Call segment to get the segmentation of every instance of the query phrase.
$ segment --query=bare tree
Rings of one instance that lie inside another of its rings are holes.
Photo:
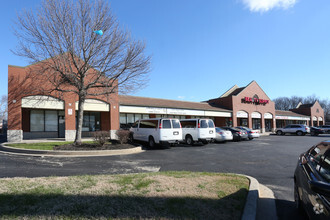
[[[109,4],[104,0],[44,0],[39,8],[35,13],[25,10],[17,16],[15,35],[19,38],[19,45],[13,52],[17,55],[27,58],[32,63],[38,63],[39,68],[35,68],[34,74],[40,74],[50,82],[53,88],[46,92],[57,91],[63,93],[75,93],[79,97],[78,120],[75,143],[80,145],[83,119],[83,108],[86,97],[108,95],[116,92],[127,93],[135,90],[145,85],[150,68],[150,57],[145,55],[145,43],[132,39],[129,32],[120,27],[118,22],[111,12]],[[102,30],[103,34],[93,33],[98,30]]]

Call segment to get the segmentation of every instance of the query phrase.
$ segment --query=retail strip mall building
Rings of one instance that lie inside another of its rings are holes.
[[[324,124],[324,112],[319,103],[300,105],[289,111],[277,111],[274,104],[256,81],[253,81],[245,87],[234,86],[221,96],[204,102],[191,102],[151,98],[120,95],[116,93],[108,96],[88,97],[84,106],[83,129],[83,136],[91,136],[96,131],[108,131],[114,139],[116,130],[127,128],[138,119],[145,118],[165,117],[178,118],[212,118],[217,126],[246,126],[253,129],[258,129],[262,132],[272,132],[278,127],[282,127],[290,123],[312,125],[316,126]],[[50,87],[49,82],[40,80],[27,83],[23,80],[33,66],[24,67],[8,66],[8,142],[19,142],[25,139],[50,138],[65,138],[65,140],[73,140],[75,136],[77,111],[78,107],[78,97],[74,94],[61,94],[53,93],[46,95],[37,92],[43,87]]]

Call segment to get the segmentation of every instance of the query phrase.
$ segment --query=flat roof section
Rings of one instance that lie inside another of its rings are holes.
[[[232,113],[232,111],[230,110],[214,106],[212,106],[208,103],[194,102],[182,101],[163,99],[150,98],[133,96],[119,95],[119,105],[134,106],[152,107],[171,108],[188,109],[199,110],[203,110]]]
[[[297,120],[310,120],[310,117],[305,115],[300,114],[290,111],[279,110],[275,110],[276,118],[276,119],[280,119]]]

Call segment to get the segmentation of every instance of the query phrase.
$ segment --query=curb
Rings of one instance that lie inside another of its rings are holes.
[[[4,153],[23,155],[38,156],[63,157],[78,157],[99,156],[107,156],[124,155],[140,153],[144,152],[146,150],[142,150],[142,147],[140,146],[133,148],[129,149],[117,150],[109,150],[87,151],[56,151],[42,150],[38,150],[24,149],[11,147],[0,144],[0,151]]]
[[[257,217],[257,211],[259,196],[259,182],[254,178],[250,176],[245,175],[241,175],[248,178],[250,182],[249,191],[247,197],[246,203],[244,209],[241,220],[255,220]]]

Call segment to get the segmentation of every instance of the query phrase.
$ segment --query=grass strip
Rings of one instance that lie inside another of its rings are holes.
[[[60,145],[71,144],[74,142],[72,141],[68,142],[50,142],[32,143],[23,143],[9,144],[5,145],[7,146],[24,149],[39,150],[53,150],[53,149],[56,145]],[[85,143],[96,143],[92,141],[85,141],[87,142],[82,142]]]
[[[28,178],[8,178],[0,179],[0,219],[89,219],[93,218],[102,219],[206,219],[240,219],[242,214],[248,190],[249,182],[247,178],[240,176],[216,173],[180,172],[161,172],[152,173],[121,175],[109,175],[58,177]]]

